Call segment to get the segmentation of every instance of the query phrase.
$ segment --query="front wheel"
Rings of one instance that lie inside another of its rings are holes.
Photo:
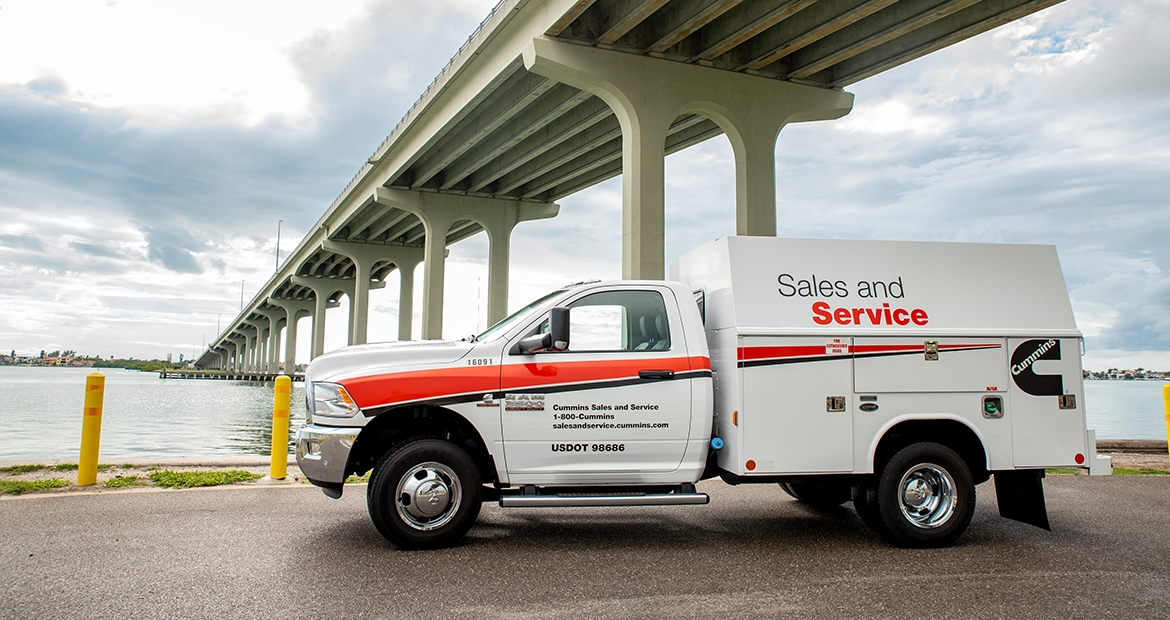
[[[383,536],[401,549],[422,549],[446,546],[458,540],[468,531],[478,516],[482,504],[480,476],[474,462],[463,450],[449,442],[437,439],[419,439],[396,446],[381,458],[371,477],[367,494],[368,509],[374,525]]]
[[[939,547],[950,545],[965,531],[973,515],[975,502],[975,491],[972,477],[966,464],[951,448],[935,443],[917,443],[904,448],[894,455],[882,471],[876,490],[877,506],[886,535],[891,541],[902,546],[918,548]]]

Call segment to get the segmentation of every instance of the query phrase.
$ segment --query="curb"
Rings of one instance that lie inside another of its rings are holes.
[[[1168,442],[1163,440],[1139,440],[1117,439],[1103,439],[1096,442],[1097,452],[1102,453],[1143,454],[1149,454],[1168,455]]]

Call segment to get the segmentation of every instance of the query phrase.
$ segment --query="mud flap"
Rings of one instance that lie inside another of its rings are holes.
[[[1043,486],[1044,470],[1028,470],[1000,471],[994,473],[997,501],[1001,517],[1018,521],[1051,531],[1047,513]]]

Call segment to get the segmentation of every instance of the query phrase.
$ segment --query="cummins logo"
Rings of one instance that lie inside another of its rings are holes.
[[[1063,375],[1039,375],[1034,372],[1033,365],[1037,360],[1061,360],[1060,341],[1053,339],[1044,340],[1036,339],[1026,341],[1017,346],[1012,354],[1010,370],[1013,376],[1013,380],[1020,389],[1026,393],[1038,396],[1058,396],[1063,394]]]

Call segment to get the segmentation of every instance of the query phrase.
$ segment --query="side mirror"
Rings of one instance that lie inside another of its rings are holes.
[[[550,329],[549,333],[528,336],[517,343],[516,349],[520,354],[528,355],[543,351],[561,352],[568,349],[570,328],[569,309],[562,307],[555,307],[550,312]]]
[[[569,308],[563,307],[553,307],[550,312],[550,327],[551,343],[550,350],[560,352],[569,349],[570,333],[570,312]]]

